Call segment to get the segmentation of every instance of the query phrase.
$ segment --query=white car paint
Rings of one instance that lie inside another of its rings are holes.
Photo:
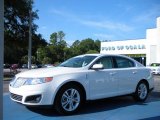
[[[31,70],[17,74],[14,80],[10,83],[9,88],[10,93],[22,96],[22,100],[17,100],[12,97],[10,98],[14,101],[19,102],[25,105],[51,105],[54,103],[55,97],[59,89],[65,84],[71,81],[75,81],[82,85],[84,88],[86,95],[86,100],[92,100],[122,95],[134,93],[136,89],[137,85],[141,80],[145,80],[147,81],[149,85],[149,89],[152,89],[154,86],[154,82],[153,77],[150,71],[150,70],[134,60],[125,56],[117,55],[113,55],[93,54],[89,54],[87,55],[80,55],[83,56],[96,56],[96,58],[87,65],[83,67],[77,68],[62,67],[44,68]],[[109,57],[107,56],[112,57],[116,57],[116,56],[128,59],[134,63],[134,67],[126,68],[121,68],[101,69],[97,70],[95,69],[91,69],[91,68],[95,62],[99,59],[103,57]],[[49,82],[33,85],[22,85],[18,87],[14,87],[13,83],[17,82],[18,77],[19,78],[40,78],[43,77],[53,77],[53,80]],[[42,96],[40,101],[38,103],[26,102],[25,101],[28,96],[36,95],[40,95],[39,94]]]
[[[146,67],[150,68],[152,73],[155,74],[160,74],[160,63],[153,63],[149,66]]]

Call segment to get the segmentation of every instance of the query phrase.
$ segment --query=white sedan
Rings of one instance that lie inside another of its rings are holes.
[[[54,105],[54,107],[59,113],[66,114],[71,114],[77,111],[83,103],[87,100],[92,100],[131,94],[136,100],[141,101],[145,101],[148,95],[149,91],[154,88],[154,81],[150,69],[146,68],[141,64],[134,60],[128,57],[120,55],[114,55],[92,54],[86,54],[84,55],[76,56],[64,62],[57,67],[37,69],[31,70],[17,74],[11,82],[9,86],[10,96],[12,100],[23,104],[29,106],[50,105]]]
[[[146,67],[150,68],[153,74],[158,74],[156,75],[160,74],[160,63],[151,63],[153,64],[149,64],[151,65]]]

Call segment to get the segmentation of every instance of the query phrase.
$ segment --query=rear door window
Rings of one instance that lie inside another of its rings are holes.
[[[114,57],[115,59],[117,69],[118,68],[125,68],[134,67],[135,66],[134,62],[126,58],[120,57]]]

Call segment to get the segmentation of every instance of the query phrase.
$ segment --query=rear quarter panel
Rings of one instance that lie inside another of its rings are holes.
[[[150,69],[149,69],[145,67],[137,67],[137,71],[136,78],[138,81],[137,85],[139,82],[139,81],[143,80],[147,80],[149,84],[149,89],[153,88],[154,86],[154,81],[153,76]],[[135,89],[136,89],[136,88],[135,87]]]

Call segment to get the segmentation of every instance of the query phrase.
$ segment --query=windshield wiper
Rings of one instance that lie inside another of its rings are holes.
[[[60,65],[60,67],[68,67],[70,66]]]

